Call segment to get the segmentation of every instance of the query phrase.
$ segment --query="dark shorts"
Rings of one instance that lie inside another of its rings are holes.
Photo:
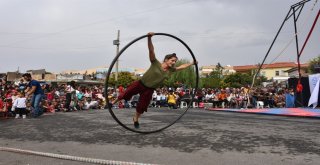
[[[139,81],[135,81],[130,85],[128,87],[123,93],[118,96],[118,99],[121,100],[123,99],[128,101],[129,100],[130,100],[133,95],[140,94],[139,100],[136,109],[136,111],[141,114],[148,110],[147,109],[149,105],[152,98],[152,94],[153,94],[154,90],[153,88],[149,88],[145,86]]]

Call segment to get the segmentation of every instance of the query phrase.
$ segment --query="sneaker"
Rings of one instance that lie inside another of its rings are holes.
[[[25,119],[26,117],[26,115],[22,115],[22,118]]]
[[[134,126],[137,130],[139,127],[139,122],[138,121],[134,121],[134,120],[133,118]]]
[[[15,118],[17,119],[20,118],[19,114],[16,114]]]

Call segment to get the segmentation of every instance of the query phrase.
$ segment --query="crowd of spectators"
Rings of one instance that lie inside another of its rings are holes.
[[[41,109],[46,113],[65,112],[69,112],[82,110],[97,109],[104,109],[105,103],[105,99],[103,93],[103,85],[85,85],[87,84],[80,85],[76,85],[76,88],[70,92],[70,82],[68,83],[62,83],[58,85],[54,85],[43,83],[41,85],[44,92],[43,98],[40,104]],[[3,80],[0,83],[0,112],[8,112],[7,116],[16,116],[17,111],[15,107],[13,106],[15,101],[22,96],[24,96],[24,92],[28,84],[21,79],[19,83],[8,83]],[[33,108],[30,103],[31,97],[30,95],[26,100],[26,104],[27,114],[32,112]],[[70,100],[68,100],[68,96],[72,96]]]
[[[233,88],[214,88],[216,89],[206,88],[196,90],[192,89],[180,87],[176,88],[159,88],[154,91],[152,100],[150,106],[155,107],[167,107],[175,109],[181,107],[184,103],[189,104],[192,99],[192,93],[195,97],[193,101],[197,103],[195,104],[191,103],[191,105],[202,108],[206,105],[207,108],[235,108],[239,109],[258,108],[275,108],[294,107],[294,93],[293,89],[284,88],[280,87],[268,86],[270,87],[259,88],[255,88],[249,89],[249,87]],[[135,106],[139,98],[133,98],[132,100],[124,103],[120,108],[124,107],[128,107]],[[111,99],[115,97],[117,92],[109,92],[114,94],[109,94]]]
[[[248,89],[248,87],[234,88],[217,88],[213,89],[209,88],[205,88],[196,90],[183,87],[171,88],[163,87],[155,90],[151,101],[150,106],[156,108],[165,107],[173,109],[179,109],[184,103],[194,105],[194,103],[190,103],[192,99],[192,93],[195,96],[194,101],[198,107],[217,108],[235,108],[239,109],[258,108],[271,108],[294,107],[294,94],[292,89],[274,86],[268,86],[270,87]],[[43,99],[40,105],[45,113],[66,112],[72,112],[84,110],[99,109],[106,109],[107,104],[104,93],[104,85],[73,84],[68,82],[54,85],[43,83],[42,86],[44,93]],[[27,85],[21,78],[20,82],[14,83],[8,83],[3,80],[0,83],[0,111],[7,111],[9,116],[16,116],[17,111],[15,111],[14,102],[18,98],[18,95],[22,96]],[[111,105],[115,108],[134,108],[137,104],[139,98],[138,94],[128,101],[122,101],[115,105]],[[111,88],[107,89],[108,100],[111,101],[126,89],[120,85],[116,88]],[[30,102],[30,98],[26,98],[26,108],[28,112],[32,112],[32,108]]]

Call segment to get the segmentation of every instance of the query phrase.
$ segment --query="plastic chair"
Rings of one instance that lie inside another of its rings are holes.
[[[199,107],[198,102],[193,102],[192,108],[193,107],[194,108],[198,108]]]
[[[260,109],[258,108],[263,108],[264,106],[264,102],[262,101],[257,101],[257,102],[256,108]]]
[[[181,101],[180,106],[180,108],[187,108],[188,106],[187,102],[183,101]]]

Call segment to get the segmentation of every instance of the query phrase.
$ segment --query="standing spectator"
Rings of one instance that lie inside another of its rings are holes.
[[[295,102],[294,104],[295,99],[294,92],[292,88],[288,89],[287,88],[285,95],[285,104],[286,108],[294,108],[295,106]]]
[[[34,117],[38,117],[43,114],[43,110],[39,106],[42,100],[44,93],[39,82],[36,80],[32,79],[31,75],[30,73],[26,73],[21,77],[23,77],[25,81],[29,82],[27,86],[27,89],[25,90],[26,96],[27,97],[32,95],[31,104],[34,109],[33,116]]]
[[[71,102],[73,101],[74,104],[76,101],[76,90],[75,81],[71,81],[70,84],[67,85],[65,90],[66,94],[66,99],[65,106],[64,106],[68,112],[71,111],[70,106]],[[73,103],[72,108],[74,105]]]
[[[21,116],[24,120],[26,117],[26,98],[24,94],[20,92],[18,94],[18,99],[17,97],[13,103],[13,108],[12,106],[13,110],[17,111],[16,112],[16,114],[15,118],[20,118]]]

